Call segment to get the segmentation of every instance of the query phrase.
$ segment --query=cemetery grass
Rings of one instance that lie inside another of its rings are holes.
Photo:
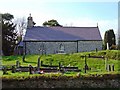
[[[99,75],[108,74],[120,74],[120,66],[119,68],[120,60],[120,51],[116,50],[109,50],[107,51],[103,50],[101,51],[96,52],[94,51],[90,52],[86,52],[70,54],[58,54],[44,55],[41,57],[41,61],[43,61],[43,63],[49,65],[51,61],[52,63],[52,65],[58,65],[58,64],[60,61],[63,66],[68,66],[68,65],[77,67],[81,70],[80,75],[84,75],[82,76],[89,75],[87,76],[92,75],[101,74]],[[11,67],[11,65],[15,65],[17,60],[21,63],[21,66],[29,66],[27,65],[37,66],[38,57],[41,55],[27,55],[25,59],[25,62],[22,61],[22,56],[3,56],[2,59],[2,65],[4,65],[8,67]],[[111,72],[106,71],[105,68],[105,60],[101,59],[91,58],[87,58],[87,62],[88,66],[92,69],[86,72],[88,73],[84,73],[84,69],[83,69],[85,64],[84,62],[85,60],[80,57],[84,55],[88,55],[88,54],[96,56],[103,56],[108,57],[107,65],[108,64],[114,64],[115,68],[115,71]],[[25,78],[36,76],[43,76],[50,77],[55,75],[53,73],[49,74],[39,74],[29,75],[29,72],[21,72],[11,73],[11,71],[8,71],[8,74],[2,76],[3,78],[7,77],[8,78],[17,78],[21,77],[22,79]],[[55,74],[58,76],[73,76],[71,77],[77,76],[77,73],[79,72],[67,72],[63,74],[59,73]],[[1,71],[0,74],[2,73]]]

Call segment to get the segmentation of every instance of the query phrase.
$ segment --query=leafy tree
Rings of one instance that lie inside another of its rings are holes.
[[[51,20],[45,21],[43,24],[43,26],[50,26],[48,27],[55,26],[62,26],[57,22],[58,21],[53,19]]]
[[[14,17],[14,16],[8,13],[4,13],[6,14],[2,14],[2,50],[3,54],[8,56],[13,54],[15,45],[17,40],[17,34],[15,30],[15,26],[16,26],[12,21]]]
[[[25,31],[27,27],[27,22],[26,22],[24,17],[22,18],[17,18],[15,22],[16,24],[16,30],[18,31],[18,35],[17,40],[18,40],[18,44],[22,41],[24,34]]]
[[[115,36],[113,29],[109,29],[111,30],[107,30],[105,33],[104,38],[104,49],[107,49],[107,42],[108,44],[110,49],[112,45],[116,45],[116,41]]]

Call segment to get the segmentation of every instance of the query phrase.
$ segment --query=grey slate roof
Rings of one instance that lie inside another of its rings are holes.
[[[35,26],[37,27],[33,27],[29,29],[27,29],[25,37],[24,36],[24,41],[67,41],[71,40],[69,41],[84,40],[102,40],[99,30],[99,28],[97,27],[45,27]]]

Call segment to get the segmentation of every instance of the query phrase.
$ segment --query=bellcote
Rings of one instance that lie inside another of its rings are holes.
[[[34,26],[35,24],[31,15],[30,13],[29,16],[27,19],[27,28],[30,28]]]

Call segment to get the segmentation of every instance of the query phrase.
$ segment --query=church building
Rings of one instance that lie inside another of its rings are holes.
[[[74,53],[81,52],[92,51],[97,49],[98,50],[102,50],[102,40],[100,32],[98,26],[96,27],[63,27],[59,26],[50,27],[38,26],[34,26],[34,23],[32,18],[31,15],[28,18],[28,25],[27,29],[23,42],[24,54],[49,54],[66,53]]]

